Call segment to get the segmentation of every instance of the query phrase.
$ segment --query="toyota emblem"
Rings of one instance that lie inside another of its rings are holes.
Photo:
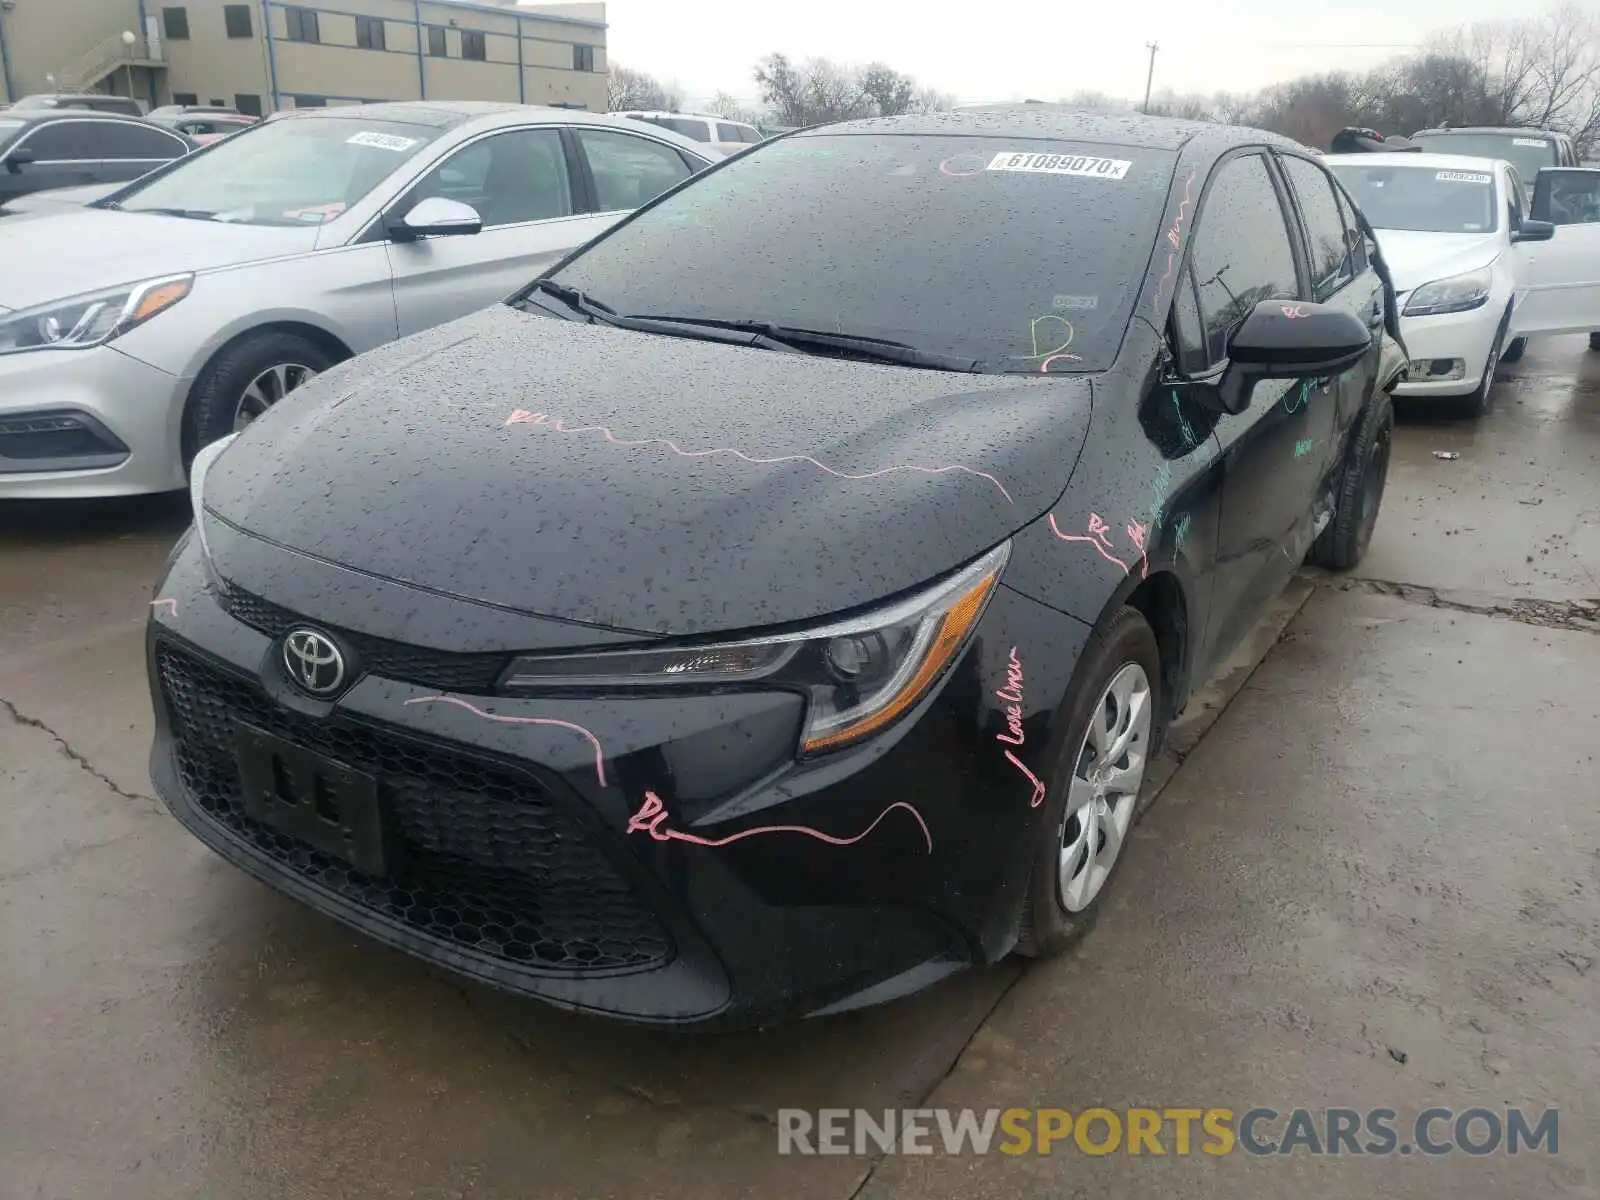
[[[344,684],[346,677],[346,664],[343,654],[330,638],[313,630],[303,628],[290,631],[283,644],[282,659],[288,675],[298,686],[311,695],[325,697],[336,693]]]

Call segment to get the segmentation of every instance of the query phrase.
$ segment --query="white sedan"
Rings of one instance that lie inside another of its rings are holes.
[[[1509,164],[1501,160],[1408,152],[1329,155],[1325,160],[1373,225],[1402,307],[1401,330],[1410,355],[1406,380],[1393,389],[1397,396],[1458,397],[1477,415],[1488,410],[1495,370],[1502,356],[1519,354],[1524,336],[1597,328],[1588,312],[1600,298],[1600,247],[1549,244],[1558,231],[1549,222],[1532,220],[1524,187]],[[1545,279],[1563,260],[1570,286],[1551,289]]]
[[[180,489],[196,450],[243,427],[300,383],[340,360],[493,304],[643,204],[716,160],[704,147],[669,131],[619,118],[517,105],[431,101],[341,107],[280,114],[89,203],[0,222],[0,498],[95,497]]]

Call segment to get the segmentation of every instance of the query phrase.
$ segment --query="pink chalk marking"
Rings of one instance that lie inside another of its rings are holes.
[[[1181,227],[1191,200],[1190,189],[1197,173],[1197,168],[1191,168],[1191,172],[1185,182],[1183,198],[1179,210],[1171,227],[1167,230],[1165,235],[1171,247],[1169,251],[1165,272],[1159,281],[1152,297],[1152,310],[1159,312],[1162,301],[1162,296],[1167,284],[1172,277],[1181,245]]]
[[[1282,305],[1280,307],[1283,317],[1290,319],[1302,319],[1310,317],[1303,305]]]
[[[698,458],[729,454],[754,465],[770,465],[788,462],[805,462],[834,477],[860,481],[900,472],[910,472],[933,475],[957,472],[985,480],[993,485],[1010,504],[1015,502],[1007,489],[993,475],[959,464],[934,468],[914,465],[895,466],[859,474],[839,471],[807,455],[789,455],[766,458],[752,457],[732,447],[693,451],[684,450],[671,440],[656,438],[634,440],[620,439],[607,427],[600,425],[566,428],[561,419],[553,419],[543,413],[534,413],[519,409],[512,412],[505,424],[528,423],[552,428],[559,433],[573,434],[599,431],[607,442],[627,448],[660,445],[685,458]]]
[[[1140,552],[1142,578],[1148,578],[1147,540],[1148,536],[1148,530],[1147,526],[1136,521],[1130,521],[1125,528],[1130,539]]]
[[[1086,542],[1094,546],[1102,556],[1128,573],[1131,569],[1123,560],[1110,553],[1109,544],[1104,538],[1105,524],[1097,515],[1091,514],[1089,525],[1090,536],[1065,534],[1060,529],[1052,512],[1048,517],[1051,529],[1060,540],[1074,542]]]
[[[797,833],[835,846],[848,846],[862,841],[897,808],[907,811],[921,828],[930,855],[933,848],[931,833],[925,820],[915,807],[899,800],[886,807],[880,815],[859,834],[852,837],[838,837],[807,826],[797,825],[758,826],[719,838],[708,838],[662,827],[669,815],[662,801],[653,791],[646,790],[641,808],[629,819],[627,833],[645,832],[657,842],[679,841],[703,847],[721,847],[755,836],[778,833]]]
[[[968,177],[983,173],[989,160],[977,155],[963,154],[949,157],[940,162],[939,167],[941,173],[951,177]],[[978,164],[974,170],[951,170],[952,164],[963,162],[974,162]]]
[[[178,601],[174,598],[160,598],[150,602],[150,608],[155,609],[165,607],[170,617],[176,618],[178,609]]]
[[[1025,775],[1032,785],[1033,791],[1030,806],[1036,808],[1042,803],[1045,795],[1045,786],[1038,778],[1009,748],[1004,752],[1006,757]]]
[[[1060,353],[1052,355],[1044,360],[1040,366],[1040,373],[1046,374],[1050,373],[1049,370],[1051,364],[1059,359],[1080,362],[1084,360],[1079,356],[1068,353]]]
[[[1067,319],[1054,314],[1047,314],[1030,319],[1030,339],[1033,351],[1029,357],[1037,359],[1048,359],[1057,355],[1071,345],[1075,337],[1075,329]],[[1066,340],[1053,349],[1043,352],[1038,351],[1037,328],[1041,322],[1055,320],[1066,328]]]
[[[405,701],[405,705],[442,702],[465,709],[484,719],[498,723],[521,725],[551,726],[568,729],[584,736],[593,745],[596,776],[601,787],[607,786],[602,748],[599,739],[587,728],[571,722],[550,718],[510,716],[489,713],[467,701],[456,697],[441,694],[433,696],[415,698]]]

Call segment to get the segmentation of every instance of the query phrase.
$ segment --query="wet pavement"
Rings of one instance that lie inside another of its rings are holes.
[[[181,499],[50,509],[0,507],[0,1197],[846,1197],[1306,1196],[1600,1197],[1600,1015],[1600,356],[1565,338],[1535,345],[1499,386],[1497,411],[1476,424],[1405,408],[1375,546],[1355,579],[1317,578],[1293,591],[1230,687],[1238,692],[1189,751],[1140,827],[1100,925],[1067,959],[1029,969],[1006,962],[888,1008],[758,1033],[694,1038],[616,1029],[469,988],[355,936],[245,878],[196,844],[151,799],[141,633],[151,580],[188,515]],[[939,1106],[1393,1108],[1408,1114],[1429,1105],[1560,1106],[1559,1155],[1350,1158],[1085,1155],[1065,1142],[1045,1156],[778,1156],[778,1108]]]

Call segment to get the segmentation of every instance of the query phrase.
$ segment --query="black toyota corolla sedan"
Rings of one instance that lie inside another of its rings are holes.
[[[194,463],[194,522],[153,596],[147,649],[158,724],[151,765],[158,791],[193,834],[245,871],[370,936],[485,982],[571,1008],[665,1026],[748,1024],[879,1003],[1012,952],[1049,956],[1082,934],[1105,899],[1166,727],[1303,560],[1348,568],[1368,545],[1385,481],[1393,414],[1377,376],[1384,330],[1397,337],[1393,297],[1361,216],[1307,150],[1259,131],[1023,107],[845,123],[774,139],[665,194],[495,308],[362,356],[326,373]],[[474,236],[469,212],[445,235]]]

